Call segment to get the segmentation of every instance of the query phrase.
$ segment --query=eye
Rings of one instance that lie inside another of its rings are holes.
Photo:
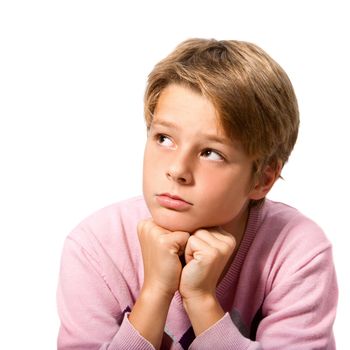
[[[215,161],[223,161],[224,159],[224,157],[218,152],[214,150],[210,149],[206,149],[201,152],[201,156],[207,159]]]
[[[163,134],[157,134],[155,137],[158,144],[159,144],[165,147],[172,147],[173,145],[173,143],[171,139],[167,136]]]

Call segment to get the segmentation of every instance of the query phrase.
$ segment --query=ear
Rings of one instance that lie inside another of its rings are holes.
[[[251,190],[249,194],[249,198],[253,200],[259,200],[265,197],[271,189],[275,182],[279,178],[282,168],[282,162],[279,160],[276,167],[272,167],[268,165],[262,170],[261,174],[255,181]]]

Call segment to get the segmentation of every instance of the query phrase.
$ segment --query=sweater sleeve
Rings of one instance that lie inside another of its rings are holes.
[[[258,327],[256,337],[265,349],[272,349],[278,344],[284,349],[304,349],[335,350],[335,344],[332,329],[335,318],[338,295],[338,291],[331,247],[329,245],[322,250],[315,249],[305,253],[303,257],[298,257],[297,262],[291,260],[293,256],[286,261],[287,268],[275,275],[271,283],[271,288],[266,296],[262,308],[263,318]]]
[[[337,286],[331,248],[329,247],[317,253],[312,252],[299,259],[297,263],[291,261],[292,256],[283,261],[282,265],[288,264],[283,267],[279,266],[273,277],[272,285],[265,298],[262,307],[262,318],[257,329],[256,342],[244,337],[231,319],[228,313],[209,329],[198,336],[191,345],[190,350],[204,349],[251,350],[262,349],[266,350],[279,349],[302,349],[335,350],[335,345],[332,328],[335,317],[337,301]]]
[[[262,349],[259,343],[251,341],[250,339],[246,338],[241,334],[236,326],[235,326],[228,313],[226,313],[223,318],[216,323],[211,327],[197,337],[195,339],[190,346],[190,350],[210,350],[214,349],[227,350],[255,350]]]
[[[153,346],[137,332],[129,322],[127,310],[122,310],[120,303],[113,294],[106,283],[97,257],[92,251],[88,251],[73,239],[68,237],[65,243],[62,256],[57,298],[58,310],[61,322],[58,338],[58,350],[105,350],[120,350],[127,349],[154,350]],[[115,276],[121,282],[121,289],[126,288],[121,277]]]

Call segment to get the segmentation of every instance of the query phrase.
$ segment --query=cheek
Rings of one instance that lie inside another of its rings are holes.
[[[144,191],[146,191],[148,186],[149,180],[152,179],[152,175],[153,175],[151,172],[152,168],[151,165],[152,163],[151,154],[149,150],[149,148],[146,143],[143,161],[143,183]]]
[[[143,171],[144,175],[148,175],[152,170],[152,168],[154,168],[155,163],[153,153],[154,155],[154,153],[151,148],[147,141],[144,153],[143,164]]]
[[[153,184],[158,182],[162,173],[161,167],[161,163],[159,161],[159,157],[157,157],[156,152],[154,152],[150,146],[146,146],[144,155],[143,164],[143,181],[144,191],[149,190],[153,190],[149,187],[153,187]]]
[[[214,206],[216,205],[222,207],[226,203],[229,205],[231,203],[244,201],[248,195],[249,189],[249,178],[247,172],[242,169],[236,169],[238,170],[230,171],[225,173],[221,172],[207,172],[203,173],[202,178],[201,193],[204,198],[209,202],[210,201]]]

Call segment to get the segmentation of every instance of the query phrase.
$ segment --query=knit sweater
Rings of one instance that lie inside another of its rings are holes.
[[[232,350],[275,349],[309,350],[314,349],[335,349],[332,327],[335,317],[338,292],[331,245],[318,225],[293,208],[281,203],[265,200],[264,204],[250,209],[246,230],[233,262],[217,288],[217,297],[226,314],[218,322],[195,338],[189,319],[182,304],[181,296],[177,291],[170,305],[164,332],[170,337],[165,337],[161,349],[228,349]],[[138,197],[109,206],[88,217],[68,235],[63,248],[57,298],[61,325],[58,337],[58,350],[90,350],[94,349],[123,350],[131,349],[150,350],[155,348],[141,336],[128,320],[128,316],[140,292],[143,282],[143,270],[142,257],[136,229],[138,221],[151,217],[143,198]],[[153,316],[157,318],[157,309]]]

